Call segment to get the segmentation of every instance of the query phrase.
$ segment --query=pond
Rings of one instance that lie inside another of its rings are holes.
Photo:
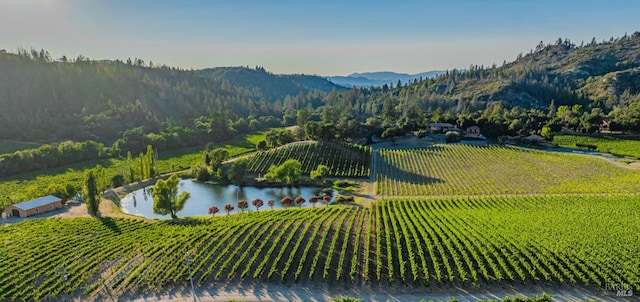
[[[178,212],[177,216],[181,217],[188,216],[207,216],[209,207],[216,206],[221,210],[217,215],[226,215],[226,211],[224,211],[224,205],[228,203],[233,205],[236,208],[230,213],[235,213],[240,212],[236,204],[237,200],[246,199],[249,203],[249,207],[245,211],[255,211],[255,207],[251,204],[251,200],[258,198],[264,200],[264,206],[260,208],[261,211],[271,209],[267,205],[267,200],[274,199],[276,203],[273,209],[282,208],[284,207],[279,203],[280,199],[286,196],[293,198],[300,196],[306,199],[313,195],[322,196],[322,188],[309,186],[289,187],[272,187],[268,188],[231,185],[205,184],[188,179],[186,180],[181,180],[179,186],[179,194],[184,191],[189,192],[191,196],[186,202],[183,210]],[[150,218],[169,219],[169,215],[164,216],[153,213],[153,199],[151,187],[147,187],[130,193],[121,199],[121,209],[126,213]],[[311,207],[312,205],[305,201],[302,207]],[[322,206],[320,202],[315,206]]]

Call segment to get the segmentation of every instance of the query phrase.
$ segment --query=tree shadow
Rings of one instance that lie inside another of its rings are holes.
[[[442,179],[431,177],[402,169],[395,165],[389,162],[388,158],[382,158],[384,167],[382,167],[376,171],[376,174],[383,175],[390,180],[394,180],[400,182],[414,184],[433,184],[444,183],[446,182]],[[381,173],[382,170],[385,173]]]
[[[95,218],[99,219],[102,224],[113,232],[119,234],[122,232],[114,219],[110,217],[97,217]]]

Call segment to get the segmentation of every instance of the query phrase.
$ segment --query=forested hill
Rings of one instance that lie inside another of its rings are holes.
[[[394,128],[408,131],[425,129],[427,123],[437,121],[455,123],[462,127],[478,125],[487,136],[540,133],[542,127],[547,126],[556,131],[564,127],[587,132],[597,131],[603,124],[611,129],[637,131],[640,127],[640,32],[599,43],[595,40],[577,45],[566,39],[536,46],[526,55],[519,54],[514,62],[490,66],[471,66],[463,71],[451,70],[439,76],[396,86],[344,89],[320,77],[300,75],[274,75],[258,67],[254,69],[238,67],[189,71],[146,64],[139,59],[132,62],[110,61],[90,61],[81,57],[71,62],[60,60],[55,61],[44,51],[22,52],[18,54],[0,53],[0,139],[64,141],[68,139],[76,141],[93,140],[109,145],[122,138],[119,147],[146,135],[132,150],[144,149],[143,142],[176,147],[176,143],[185,144],[185,137],[195,144],[205,141],[231,138],[234,133],[280,126],[319,121],[334,128],[328,137],[349,139],[362,137]]]
[[[314,92],[328,92],[337,87],[321,77],[301,76],[274,76],[264,70],[228,69],[224,76],[217,76],[205,71],[190,71],[173,68],[152,66],[140,60],[126,62],[118,61],[91,61],[81,57],[72,61],[53,60],[46,51],[24,51],[17,54],[0,52],[0,132],[0,139],[61,141],[67,139],[78,141],[90,139],[110,144],[127,130],[142,127],[144,133],[157,132],[168,127],[166,123],[193,128],[195,119],[202,117],[208,118],[214,113],[233,121],[243,118],[275,115],[279,121],[282,117],[282,107],[288,106],[285,101]],[[233,70],[236,75],[231,76]]]
[[[640,32],[618,38],[600,42],[592,41],[578,45],[566,39],[559,39],[553,43],[546,44],[542,42],[525,55],[519,54],[514,62],[490,66],[471,66],[463,71],[451,70],[439,76],[394,87],[386,85],[380,88],[350,90],[326,101],[334,106],[335,112],[350,114],[354,117],[379,116],[378,124],[385,128],[399,128],[404,131],[424,128],[428,122],[449,122],[464,127],[479,125],[488,136],[540,133],[541,128],[546,125],[556,132],[564,127],[586,132],[596,131],[604,126],[611,130],[640,131]]]
[[[219,67],[200,70],[197,73],[201,75],[229,81],[232,85],[242,87],[265,97],[267,100],[272,101],[285,98],[287,96],[295,96],[301,93],[306,94],[310,92],[317,91],[329,92],[334,89],[340,90],[345,88],[335,84],[322,77],[316,76],[299,74],[289,75],[277,75],[267,72],[264,68],[258,67],[251,69],[243,67]]]
[[[472,105],[501,100],[505,105],[529,108],[547,108],[553,100],[555,106],[580,104],[585,108],[593,104],[605,111],[613,110],[614,105],[625,105],[640,92],[640,32],[630,36],[626,35],[622,37],[598,43],[594,40],[586,44],[577,45],[567,39],[559,39],[552,44],[540,43],[526,55],[519,54],[516,60],[510,63],[505,62],[500,66],[482,66],[472,65],[464,72],[451,71],[433,80],[426,80],[411,87],[427,96],[444,100],[454,101],[459,108],[465,107],[465,101],[474,101]]]

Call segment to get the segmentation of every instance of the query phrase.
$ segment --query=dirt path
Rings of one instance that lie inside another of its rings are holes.
[[[454,296],[458,301],[473,301],[495,299],[501,299],[507,296],[536,296],[545,293],[551,295],[553,301],[585,301],[589,300],[604,301],[637,301],[638,296],[626,297],[616,297],[616,292],[608,292],[594,288],[565,285],[527,286],[522,285],[516,286],[505,285],[476,288],[451,287],[419,288],[404,287],[400,285],[388,286],[382,286],[374,288],[344,285],[338,286],[329,286],[325,283],[319,282],[311,285],[286,285],[282,284],[246,283],[215,283],[205,288],[201,287],[196,288],[196,301],[327,301],[333,297],[346,296],[359,298],[365,301],[399,301],[397,302],[426,300],[445,301]],[[128,301],[194,301],[190,286],[158,293],[147,293],[120,297]]]

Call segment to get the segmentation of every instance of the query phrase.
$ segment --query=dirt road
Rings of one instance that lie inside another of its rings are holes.
[[[594,288],[565,285],[527,286],[493,286],[480,288],[442,287],[429,288],[425,287],[415,288],[396,285],[392,287],[382,286],[374,288],[356,286],[352,287],[343,286],[337,287],[328,287],[324,282],[312,285],[254,284],[248,282],[244,284],[233,283],[221,284],[212,284],[207,288],[196,288],[196,301],[327,301],[333,297],[346,296],[359,298],[363,301],[418,301],[422,300],[445,301],[453,297],[460,301],[496,300],[509,296],[535,296],[547,293],[552,296],[553,301],[585,301],[589,300],[604,301],[637,301],[638,297],[616,297],[616,292],[607,292]],[[151,293],[121,297],[128,301],[193,301],[190,287],[183,288],[155,294]]]

